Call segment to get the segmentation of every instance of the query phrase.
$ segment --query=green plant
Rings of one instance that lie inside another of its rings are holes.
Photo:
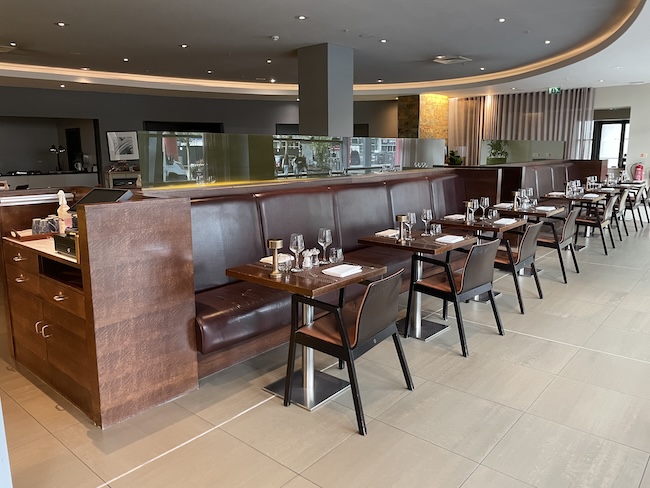
[[[508,153],[507,149],[508,145],[508,141],[504,140],[492,140],[488,142],[488,146],[490,150],[488,157],[493,158],[502,158],[507,159],[509,153]]]
[[[448,160],[448,164],[451,165],[462,165],[463,161],[463,159],[456,151],[452,150],[450,152],[449,150]]]

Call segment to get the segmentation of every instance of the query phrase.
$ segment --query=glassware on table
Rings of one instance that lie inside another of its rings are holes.
[[[338,263],[343,262],[344,258],[343,256],[343,252],[342,248],[338,247],[332,247],[329,251],[329,262],[332,263]]]
[[[406,240],[410,241],[415,239],[412,236],[412,228],[417,222],[417,218],[415,212],[407,212],[407,220],[404,222],[407,228],[407,233]]]
[[[470,206],[472,214],[472,221],[476,221],[476,211],[478,210],[479,206],[479,199],[475,198],[471,198],[470,201],[471,206]]]
[[[431,227],[431,231],[430,235],[434,235],[433,236],[442,234],[442,225],[440,224],[433,224]]]
[[[423,209],[422,212],[421,219],[424,225],[424,231],[422,234],[423,237],[431,236],[432,235],[429,231],[429,226],[432,220],[433,220],[432,211],[431,209]]]
[[[486,212],[487,214],[487,210],[490,206],[490,201],[489,197],[485,196],[480,198],[479,205],[482,211],[481,220],[485,220],[487,217]]]
[[[321,264],[327,264],[326,257],[327,255],[326,250],[328,246],[332,243],[332,236],[331,229],[327,228],[319,228],[318,241],[319,245],[323,248],[323,261],[321,261]]]
[[[302,271],[299,258],[301,252],[305,249],[304,242],[304,238],[302,234],[297,233],[293,233],[290,238],[290,242],[289,249],[294,253],[295,257],[295,267],[290,270],[293,272],[298,272]]]

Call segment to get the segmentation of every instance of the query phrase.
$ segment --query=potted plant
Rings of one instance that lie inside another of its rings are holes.
[[[493,164],[502,164],[507,162],[508,153],[507,149],[508,145],[508,141],[504,140],[492,140],[488,142],[488,146],[490,150],[486,161],[488,165]]]
[[[455,150],[450,150],[448,156],[448,164],[451,165],[462,165],[463,163],[463,157],[458,154]]]

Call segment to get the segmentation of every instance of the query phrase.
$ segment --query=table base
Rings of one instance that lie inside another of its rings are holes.
[[[472,298],[472,301],[483,303],[488,303],[489,301],[489,295],[487,292],[480,294]],[[493,291],[493,294],[495,299],[501,296],[502,293],[497,291]]]
[[[412,326],[408,336],[427,342],[442,333],[449,329],[449,325],[439,323],[426,320],[421,320],[421,330],[419,336],[414,335],[414,329]],[[399,333],[403,336],[405,329],[406,321],[405,318],[397,321],[397,326]]]
[[[314,371],[314,387],[310,390],[303,388],[303,374],[301,369],[293,372],[292,381],[292,392],[291,394],[292,404],[296,404],[310,411],[314,410],[327,401],[347,390],[350,386],[349,382],[319,371]],[[262,388],[264,390],[284,399],[285,387],[285,378],[282,378]]]
[[[528,277],[532,277],[533,276],[532,269],[529,267],[525,267],[520,270],[519,273],[520,276]],[[537,268],[537,273],[538,275],[542,273],[544,269]]]

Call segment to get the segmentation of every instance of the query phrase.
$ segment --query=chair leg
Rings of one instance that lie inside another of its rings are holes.
[[[296,344],[294,336],[296,330],[294,330],[291,335],[289,347],[289,351],[287,365],[287,370],[285,380],[284,406],[289,406],[291,403],[292,381],[293,374],[295,366],[295,358]]]
[[[628,235],[629,237],[629,233],[627,227],[625,218],[625,214],[624,214],[621,219],[623,223],[624,229],[627,237]]]
[[[612,248],[615,249],[615,242],[614,240],[612,227],[610,222],[610,224],[607,227],[608,232],[609,232],[611,244],[612,244]]]
[[[561,266],[561,270],[563,275],[564,283],[566,284],[568,283],[564,264],[562,255],[562,251],[559,245],[558,245],[556,249],[558,254],[560,266]],[[575,261],[575,257],[574,255],[574,259]],[[571,243],[570,246],[572,246]]]
[[[462,316],[460,308],[460,304],[456,298],[454,301],[454,306],[455,310],[458,329],[461,345],[462,355],[467,358],[469,355],[466,339],[463,322]]]
[[[525,314],[524,308],[523,299],[522,299],[520,287],[517,276],[517,273],[513,265],[513,267],[511,271],[513,276],[513,277],[517,296],[521,313],[521,314]]]
[[[622,236],[620,228],[620,224],[618,220],[618,217],[616,217],[616,227],[619,237],[620,242],[622,242]]]
[[[443,320],[447,320],[448,314],[448,304],[447,300],[443,300],[443,309],[442,316]]]
[[[641,215],[640,208],[637,207],[637,211],[638,213],[640,226],[641,226],[643,229],[644,225]]]
[[[392,336],[403,373],[408,390],[414,390],[414,385],[406,359],[401,342],[397,333],[392,335]]]
[[[348,366],[348,370],[350,383],[356,414],[358,426],[358,430],[361,435],[365,435],[367,432],[361,401],[354,361],[349,351],[346,360]]]
[[[574,264],[575,269],[578,274],[580,273],[574,247],[572,244],[569,244],[569,248],[571,253]]]
[[[411,312],[412,298],[414,291],[414,285],[412,282],[409,287],[409,291],[407,303],[407,310],[404,325],[404,335],[403,333],[404,338],[408,338],[409,336],[411,320]]]
[[[344,361],[341,359],[339,359],[338,362],[338,369],[340,370],[344,369],[344,365],[345,365]]]
[[[497,326],[498,332],[501,336],[505,335],[505,333],[503,329],[501,321],[500,316],[497,309],[495,300],[494,293],[492,289],[491,288],[488,292],[489,298]]]
[[[532,263],[531,264],[531,268],[536,285],[538,292],[539,298],[543,300],[543,295],[541,287],[538,276],[537,270],[534,262]]]
[[[605,255],[608,255],[608,253],[605,239],[604,235],[604,231],[602,227],[603,226],[599,226],[601,238],[604,250]]]

